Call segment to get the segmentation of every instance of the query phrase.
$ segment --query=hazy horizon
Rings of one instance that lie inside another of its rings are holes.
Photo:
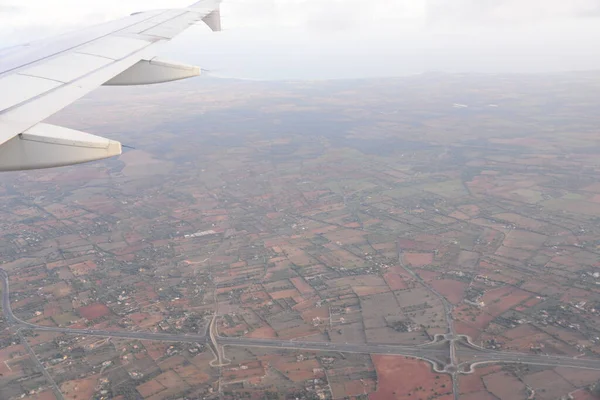
[[[232,0],[223,2],[223,32],[212,35],[203,24],[193,27],[165,47],[160,56],[199,65],[219,76],[246,79],[321,79],[387,77],[402,76],[430,71],[454,72],[535,73],[600,69],[600,0],[575,0],[568,4],[562,2],[530,0],[526,5],[513,0],[491,2],[431,0],[403,1],[377,0],[364,7],[362,2],[353,0],[335,1]],[[49,4],[34,0],[21,1],[5,0],[0,7],[0,48],[56,34],[127,15],[134,11],[156,8],[187,6],[191,1],[130,1],[125,3],[109,0],[90,8],[71,0],[59,0]]]

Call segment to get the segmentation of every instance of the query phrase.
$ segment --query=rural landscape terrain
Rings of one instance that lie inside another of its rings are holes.
[[[153,87],[101,89],[52,118],[51,122],[118,140],[129,146],[120,158],[67,168],[0,174],[0,288],[3,302],[0,320],[0,398],[36,400],[87,399],[308,399],[433,400],[556,399],[591,400],[600,396],[600,72],[528,75],[425,74],[394,79],[293,82],[256,82],[206,78]]]

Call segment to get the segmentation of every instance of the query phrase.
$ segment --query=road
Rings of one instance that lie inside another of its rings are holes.
[[[459,370],[456,352],[456,334],[454,326],[454,320],[452,315],[453,305],[447,301],[447,299],[432,287],[425,282],[422,278],[403,262],[403,251],[398,247],[398,261],[402,268],[406,271],[425,288],[434,294],[442,303],[446,320],[448,333],[446,336],[449,343],[449,364],[444,368],[446,372],[450,373],[452,381],[454,399],[458,400],[460,391],[459,390],[459,381],[458,376]]]
[[[61,400],[65,400],[63,395],[55,381],[41,362],[23,335],[20,329],[19,329],[16,334],[23,345],[29,354],[32,360],[43,375],[52,388],[55,395],[56,399]]]
[[[600,370],[600,359],[587,359],[558,356],[496,351],[485,349],[471,343],[465,335],[455,335],[450,324],[451,332],[436,341],[425,345],[411,346],[375,343],[339,343],[243,338],[218,336],[216,329],[210,340],[217,348],[217,360],[220,365],[222,355],[218,351],[218,347],[231,346],[316,351],[391,355],[417,358],[430,362],[436,372],[444,372],[453,376],[454,395],[458,397],[458,373],[473,373],[473,368],[483,364],[496,363],[515,363]],[[0,278],[2,290],[2,308],[3,314],[10,327],[16,330],[16,334],[22,339],[21,330],[26,329],[75,335],[173,342],[209,343],[209,328],[215,328],[214,317],[204,334],[172,334],[145,332],[101,330],[91,329],[75,329],[34,325],[22,320],[14,315],[10,303],[9,281],[7,272],[0,268]],[[47,376],[48,382],[55,388],[51,377]],[[23,337],[24,344],[29,347]],[[42,364],[37,360],[38,366]],[[29,348],[30,353],[35,354]]]
[[[349,343],[311,342],[306,342],[285,340],[256,339],[232,337],[219,337],[220,344],[225,346],[258,347],[284,349],[337,352],[350,353],[363,353],[389,355],[397,355],[418,358],[437,363],[443,366],[448,362],[448,350],[442,348],[418,347],[401,346],[388,344],[366,343],[355,344]]]
[[[460,359],[470,360],[462,363],[463,366],[490,363],[517,363],[578,368],[587,369],[600,370],[600,359],[588,359],[576,358],[565,356],[531,354],[512,352],[483,351],[475,349],[466,348],[459,346],[456,351]]]
[[[122,338],[142,340],[149,340],[173,342],[206,342],[206,333],[197,335],[191,334],[166,334],[147,332],[121,331],[86,329],[76,329],[37,325],[22,320],[14,315],[10,302],[10,291],[8,275],[3,269],[0,269],[0,279],[2,282],[2,308],[3,314],[9,325],[14,327],[32,329],[38,331],[42,331],[67,334],[106,337]]]

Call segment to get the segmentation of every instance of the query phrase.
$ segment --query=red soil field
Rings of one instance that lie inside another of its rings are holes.
[[[268,357],[271,364],[274,367],[287,377],[294,382],[301,382],[316,377],[312,370],[321,368],[321,366],[316,359],[310,359],[298,362],[294,360],[294,361],[287,362],[283,359],[279,359],[272,357]]]
[[[460,400],[498,400],[498,398],[492,395],[486,391],[482,391],[478,392],[474,392],[463,395],[461,393],[460,397]]]
[[[238,336],[238,334],[243,334],[244,331],[248,330],[249,326],[245,323],[241,323],[234,326],[226,328],[222,327],[219,327],[219,332],[224,335],[227,336]]]
[[[315,308],[307,310],[303,312],[302,313],[302,318],[309,323],[312,323],[313,318],[319,318],[322,320],[328,320],[330,316],[329,311],[329,307],[317,307],[319,308]]]
[[[410,399],[411,400],[426,399],[436,391],[439,395],[450,393],[452,389],[452,384],[449,376],[445,374],[436,374],[432,372],[430,364],[421,360],[390,356],[372,355],[372,359],[376,369],[378,378],[378,384],[377,391],[370,394],[368,399],[375,400]],[[424,388],[424,390],[416,390],[420,387]],[[429,391],[433,388],[434,392]],[[439,376],[438,380],[435,376]]]
[[[50,342],[54,340],[57,336],[57,334],[52,332],[38,332],[36,335],[28,339],[30,346],[35,346],[39,344],[49,343]]]
[[[290,278],[290,280],[292,283],[301,294],[310,294],[314,293],[314,289],[301,277]]]
[[[58,261],[46,264],[46,268],[51,270],[57,268],[63,267],[67,265],[68,263],[67,261],[63,260],[59,261]]]
[[[429,282],[432,281],[440,276],[440,273],[423,269],[415,268],[414,271],[416,273],[425,281]]]
[[[289,298],[300,296],[300,295],[296,289],[286,289],[288,290],[283,290],[275,292],[270,293],[271,297],[276,300],[278,299]]]
[[[148,397],[165,389],[165,387],[155,380],[151,380],[151,381],[146,382],[136,387],[136,389],[140,394],[143,397]]]
[[[160,358],[165,354],[167,347],[168,346],[164,343],[148,341],[144,341],[142,342],[147,352],[148,356],[152,358],[155,361]]]
[[[595,193],[600,193],[600,183],[594,183],[590,185],[583,188],[583,190]]]
[[[431,264],[433,261],[433,253],[417,253],[403,252],[403,261],[407,264],[414,266],[425,266]]]
[[[277,238],[273,239],[265,240],[264,245],[265,248],[269,248],[276,247],[282,245],[288,244],[288,242],[286,239],[282,238]]]
[[[246,335],[246,337],[253,338],[273,338],[277,337],[277,335],[275,331],[272,327],[268,326],[263,326],[261,327],[256,329]]]
[[[468,314],[472,307],[465,305],[461,305],[456,308],[452,312],[454,317],[457,322],[461,322],[468,326],[472,327],[480,331],[484,330],[495,317],[481,310],[476,310],[475,313],[476,314],[474,320]],[[460,312],[463,315],[459,315]]]
[[[487,304],[491,302],[496,299],[501,298],[501,297],[510,293],[513,288],[509,286],[504,286],[494,289],[487,290],[484,295],[483,294],[482,300]]]
[[[174,371],[185,380],[185,382],[192,386],[207,383],[211,377],[207,374],[198,369],[196,366],[189,364],[191,365],[181,366],[181,365],[174,368]]]
[[[238,268],[242,268],[247,266],[247,263],[244,261],[241,261],[234,263],[230,265],[230,268],[234,269]]]
[[[426,236],[422,235],[422,237],[418,238],[420,240],[400,239],[398,242],[398,246],[403,250],[410,249],[420,251],[432,251],[439,247],[437,243],[437,239],[430,236]]]
[[[42,392],[31,396],[25,397],[24,396],[23,400],[56,400],[56,398],[53,393],[54,392],[50,389],[47,390]]]
[[[480,367],[476,368],[474,373],[465,375],[459,375],[459,383],[461,399],[462,399],[464,395],[471,393],[483,392],[487,392],[481,377],[501,370],[501,366],[489,366],[487,367]]]
[[[374,391],[376,387],[376,382],[372,380],[366,380],[362,379],[360,380],[356,380],[345,382],[344,381],[343,386],[344,396],[357,396],[365,394]]]
[[[546,370],[524,376],[522,379],[525,383],[534,389],[537,393],[536,398],[549,400],[554,399],[561,395],[565,395],[576,388],[562,377],[552,370]]]
[[[250,283],[246,283],[248,284],[244,284],[235,286],[218,288],[216,290],[217,294],[228,293],[234,290],[239,289],[244,289],[250,286]]]
[[[62,281],[46,286],[41,290],[45,293],[51,293],[55,298],[59,298],[64,297],[72,293],[72,289],[70,285],[63,281]],[[23,305],[23,303],[20,304]]]
[[[471,339],[475,340],[480,336],[481,332],[481,331],[466,322],[455,320],[455,328],[457,333],[467,335],[472,338]]]
[[[0,377],[4,378],[5,379],[9,377],[14,373],[11,369],[7,363],[9,362],[7,361],[9,360],[5,359],[5,362],[0,363]]]
[[[59,314],[63,312],[60,306],[57,302],[52,302],[45,305],[44,308],[43,314],[46,318],[54,316]]]
[[[177,375],[174,371],[170,370],[157,376],[155,379],[157,381],[164,386],[168,388],[182,388],[185,384],[179,375]]]
[[[563,266],[574,267],[576,268],[580,266],[580,264],[578,260],[574,257],[570,255],[560,255],[552,258],[550,262],[555,263]]]
[[[73,399],[87,399],[91,398],[95,391],[95,388],[98,382],[99,375],[92,375],[83,379],[67,381],[60,384],[60,389],[66,398]]]
[[[163,360],[158,363],[159,367],[164,371],[171,369],[186,362],[186,360],[183,356],[179,355],[175,355],[177,356],[172,356],[167,358]]]
[[[467,283],[454,280],[446,279],[442,279],[438,280],[433,280],[430,284],[433,288],[445,297],[450,303],[455,304],[459,304],[463,300],[466,288],[468,287]]]
[[[597,397],[591,394],[588,390],[584,389],[579,389],[579,390],[572,392],[570,398],[573,400],[597,400]]]
[[[391,290],[386,286],[356,286],[352,288],[355,292],[357,296],[366,296],[388,292]]]
[[[589,301],[590,292],[580,289],[574,288],[570,288],[563,292],[565,293],[561,296],[561,300],[562,302],[583,301]]]
[[[513,259],[524,261],[531,257],[531,251],[529,250],[520,249],[509,247],[502,245],[495,253],[496,255],[508,258]]]
[[[458,209],[462,212],[472,217],[479,215],[480,211],[480,210],[479,206],[473,205],[462,205],[464,206],[459,206]]]
[[[516,327],[512,329],[506,330],[502,335],[509,339],[514,339],[534,335],[540,333],[538,329],[533,326],[529,324],[524,324]]]
[[[543,300],[536,298],[538,297],[535,297],[529,300],[524,303],[523,304],[524,307],[529,308],[534,306],[540,303]]]
[[[455,211],[448,215],[453,218],[463,220],[467,220],[471,218],[466,214],[460,211]]]
[[[97,266],[95,262],[91,261],[86,261],[81,263],[70,265],[69,267],[75,276],[79,276],[84,275],[97,268]]]
[[[532,232],[522,231],[513,230],[508,233],[505,238],[503,245],[507,247],[523,249],[528,250],[535,250],[540,248],[547,238],[546,236]]]
[[[600,378],[600,371],[588,370],[583,369],[571,368],[558,367],[554,371],[562,377],[573,384],[577,386],[582,386],[592,384],[597,382]]]
[[[353,223],[348,223],[344,225],[344,227],[351,228],[359,228],[362,226],[357,222],[351,222]]]
[[[239,366],[229,367],[222,372],[223,378],[228,381],[233,382],[246,380],[263,377],[265,374],[265,369],[262,363],[258,361],[254,362],[250,362],[242,364],[246,369],[241,368],[242,365]]]
[[[47,273],[43,271],[36,271],[26,276],[17,276],[11,279],[14,283],[18,284],[22,283],[35,281],[47,278]]]
[[[129,319],[130,319],[137,325],[139,325],[142,321],[150,316],[150,314],[146,313],[133,313],[128,315]]]
[[[277,332],[279,338],[285,340],[301,338],[309,336],[319,332],[318,330],[311,325],[304,324],[299,326],[286,329],[282,329]]]
[[[266,301],[270,301],[270,297],[269,294],[263,291],[258,291],[260,292],[242,293],[241,298],[241,300],[242,304],[246,305],[255,304],[261,304]]]
[[[507,311],[515,306],[520,303],[530,298],[532,294],[518,289],[514,289],[509,295],[500,297],[496,299],[489,302],[485,301],[486,296],[487,298],[487,293],[483,296],[485,304],[484,310],[490,314],[496,316],[501,314]]]
[[[481,331],[485,329],[495,317],[495,316],[483,312],[481,313],[475,317],[475,321],[472,321],[473,326]],[[471,322],[470,318],[468,322],[466,323],[471,323]]]
[[[392,242],[387,242],[389,243],[385,243],[373,244],[372,246],[373,248],[379,251],[395,251],[396,249],[396,244]]]
[[[317,301],[314,297],[307,300],[300,302],[292,307],[293,310],[300,312],[311,309],[316,307],[316,301]]]
[[[384,279],[392,291],[405,289],[408,287],[405,281],[402,276],[399,275],[394,273],[388,272],[383,275]]]
[[[80,315],[88,320],[92,320],[106,316],[110,314],[111,312],[109,308],[103,304],[99,303],[95,303],[90,305],[79,308],[78,311]]]
[[[501,399],[522,399],[526,398],[526,387],[519,379],[505,372],[500,371],[483,377],[483,380],[489,392]]]

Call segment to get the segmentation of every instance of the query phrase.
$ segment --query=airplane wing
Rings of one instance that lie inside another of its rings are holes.
[[[22,170],[62,166],[102,159],[121,154],[121,143],[68,128],[42,123],[45,119],[102,85],[136,85],[157,83],[189,78],[200,74],[200,68],[193,66],[156,59],[158,47],[198,21],[203,21],[214,31],[220,30],[220,0],[201,0],[186,8],[160,10],[137,13],[123,19],[103,24],[52,39],[15,47],[0,51],[0,171]]]

